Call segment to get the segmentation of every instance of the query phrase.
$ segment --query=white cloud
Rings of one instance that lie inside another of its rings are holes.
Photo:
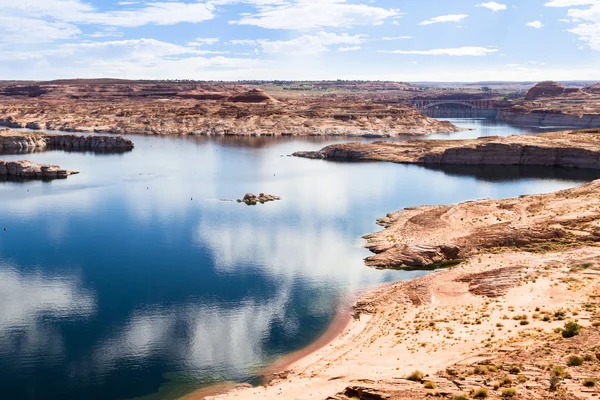
[[[599,0],[553,0],[548,2],[547,3],[546,1],[545,6],[550,7],[568,7],[575,6],[590,5],[597,4]]]
[[[491,2],[481,3],[477,4],[476,7],[481,7],[486,8],[494,12],[504,11],[507,10],[507,6],[505,4],[501,4],[493,1],[489,1]]]
[[[258,46],[264,53],[271,54],[304,55],[312,55],[322,53],[328,50],[331,45],[352,45],[356,46],[366,41],[366,35],[348,35],[347,33],[339,34],[323,32],[319,32],[314,35],[304,35],[297,38],[285,41],[257,40],[233,40],[228,42],[228,44]]]
[[[349,46],[347,47],[340,47],[338,50],[338,51],[343,52],[348,52],[361,50],[362,47],[360,46]]]
[[[526,23],[526,26],[538,29],[542,28],[544,26],[542,22],[535,20],[537,21],[531,21],[533,22]]]
[[[188,46],[201,47],[199,46],[208,45],[213,45],[219,42],[219,38],[197,38],[192,41],[187,43]]]
[[[450,15],[445,15],[432,18],[428,20],[423,21],[418,25],[429,25],[438,23],[442,23],[459,22],[463,20],[469,16],[465,14],[448,14]]]
[[[411,36],[400,36],[396,37],[384,37],[380,40],[386,41],[403,40],[413,39],[413,37]]]
[[[249,58],[230,58],[221,56],[201,57],[212,52],[151,39],[132,39],[128,40],[62,44],[52,49],[35,52],[21,51],[8,51],[0,52],[0,58],[7,61],[0,64],[0,74],[4,76],[17,74],[24,79],[46,79],[60,77],[88,78],[101,76],[140,79],[150,79],[154,78],[169,79],[185,78],[190,79],[232,79],[233,70],[239,72],[249,68],[262,68],[263,62]]]
[[[564,21],[577,23],[577,26],[568,31],[579,36],[580,40],[584,41],[591,49],[600,51],[600,0],[555,0],[544,4],[549,7],[561,7],[584,6],[590,6],[581,10],[580,8],[568,9],[568,16],[570,19]]]
[[[229,22],[233,24],[252,25],[269,29],[290,29],[303,30],[330,27],[344,28],[365,25],[380,25],[388,18],[401,15],[398,9],[387,9],[361,4],[347,4],[345,0],[322,0],[318,1],[306,0],[296,0],[292,2],[280,2],[273,6],[271,1],[268,5],[258,5],[258,12],[250,15],[244,15],[238,20]]]
[[[23,17],[12,17],[0,16],[0,45],[13,44],[31,44],[48,42],[52,42],[58,40],[72,38],[81,33],[78,27],[74,25],[62,22],[49,22],[39,19]]]
[[[381,52],[388,53],[396,54],[419,55],[432,55],[455,56],[485,56],[499,51],[496,49],[484,47],[460,47],[458,48],[446,48],[427,50],[405,50],[383,51]]]

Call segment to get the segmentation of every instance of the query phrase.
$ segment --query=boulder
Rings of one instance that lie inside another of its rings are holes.
[[[280,197],[267,194],[261,193],[257,196],[257,195],[251,193],[247,193],[242,199],[237,200],[238,203],[244,203],[248,205],[255,205],[259,203],[263,204],[267,202],[282,200]]]

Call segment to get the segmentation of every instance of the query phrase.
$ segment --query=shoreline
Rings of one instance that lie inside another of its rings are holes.
[[[324,332],[312,342],[306,346],[291,353],[279,357],[258,373],[257,377],[262,381],[262,385],[267,385],[275,380],[284,378],[288,372],[287,369],[335,341],[352,323],[353,318],[352,313],[352,303],[366,292],[372,290],[372,288],[366,288],[347,296],[342,303],[337,309],[334,317]],[[201,400],[208,397],[222,395],[236,390],[252,388],[252,385],[235,382],[225,382],[198,389],[178,399],[179,400]]]
[[[241,388],[205,398],[214,400],[235,399],[326,399],[344,400],[354,398],[395,399],[424,399],[436,393],[451,397],[478,390],[489,390],[492,398],[501,397],[503,388],[494,386],[494,381],[511,372],[518,358],[520,381],[512,384],[523,398],[545,398],[548,394],[549,376],[543,365],[564,363],[574,343],[579,343],[581,354],[598,352],[588,343],[600,343],[600,248],[595,240],[587,240],[582,232],[595,229],[600,222],[600,201],[595,195],[600,189],[600,180],[574,188],[549,194],[528,196],[518,199],[486,200],[436,207],[424,206],[400,211],[391,217],[387,228],[378,235],[382,238],[396,236],[418,248],[425,249],[451,242],[458,236],[475,237],[478,228],[518,226],[490,233],[488,240],[500,240],[492,247],[465,248],[465,261],[457,266],[407,281],[387,284],[363,293],[353,307],[355,318],[328,344],[291,363],[284,372],[263,387]],[[546,237],[543,227],[562,223],[582,236],[574,242],[570,236],[561,241],[559,236]],[[586,368],[568,370],[574,381],[581,382],[600,367],[600,358],[590,357]],[[509,240],[502,248],[500,237],[508,233],[516,241],[528,239],[529,232],[541,233],[540,241],[528,246],[513,246]],[[560,332],[568,321],[578,321],[582,334],[573,339],[562,339]],[[560,390],[566,395],[579,397],[586,388],[580,384],[570,384],[565,381]],[[427,390],[421,382],[408,380],[407,376],[418,369],[437,391]],[[481,364],[490,365],[489,378],[473,373]],[[397,259],[404,249],[401,245],[391,253],[389,260]],[[491,215],[497,223],[485,221]],[[417,229],[416,222],[427,225]]]

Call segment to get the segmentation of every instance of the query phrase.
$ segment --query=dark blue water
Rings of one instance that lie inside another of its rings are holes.
[[[377,271],[365,267],[361,236],[379,229],[374,221],[388,212],[415,205],[449,203],[488,197],[498,198],[553,191],[599,177],[593,172],[548,169],[447,167],[438,169],[380,163],[344,164],[287,157],[292,151],[318,149],[332,141],[253,139],[196,140],[132,137],[137,147],[131,154],[107,155],[55,152],[1,156],[5,159],[27,159],[81,171],[80,175],[54,182],[0,182],[0,399],[172,399],[196,387],[225,380],[255,382],[258,371],[277,357],[306,346],[326,330],[340,304],[358,290],[387,281],[412,278],[426,272]],[[251,207],[218,199],[238,199],[248,192],[265,192],[281,196],[283,201]],[[459,134],[469,136],[525,132],[517,128],[480,121],[461,121],[480,130]]]

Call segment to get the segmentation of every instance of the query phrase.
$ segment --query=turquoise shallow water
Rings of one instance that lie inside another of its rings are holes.
[[[265,139],[194,139],[131,137],[137,147],[131,154],[111,155],[53,152],[6,156],[2,159],[25,159],[79,170],[82,174],[51,182],[0,182],[0,382],[3,399],[90,399],[169,398],[194,387],[225,380],[256,382],[256,373],[275,358],[308,345],[327,329],[339,305],[350,293],[384,282],[412,278],[426,272],[376,271],[365,267],[361,236],[377,230],[376,219],[406,206],[449,203],[482,198],[498,198],[553,191],[598,178],[595,172],[538,168],[468,167],[427,168],[380,163],[346,164],[287,157],[294,151],[316,149],[341,140]],[[451,135],[435,135],[431,139],[524,133],[528,130],[489,121],[458,121],[476,130]],[[247,192],[264,192],[282,196],[282,201],[253,207],[222,201],[241,198]]]

